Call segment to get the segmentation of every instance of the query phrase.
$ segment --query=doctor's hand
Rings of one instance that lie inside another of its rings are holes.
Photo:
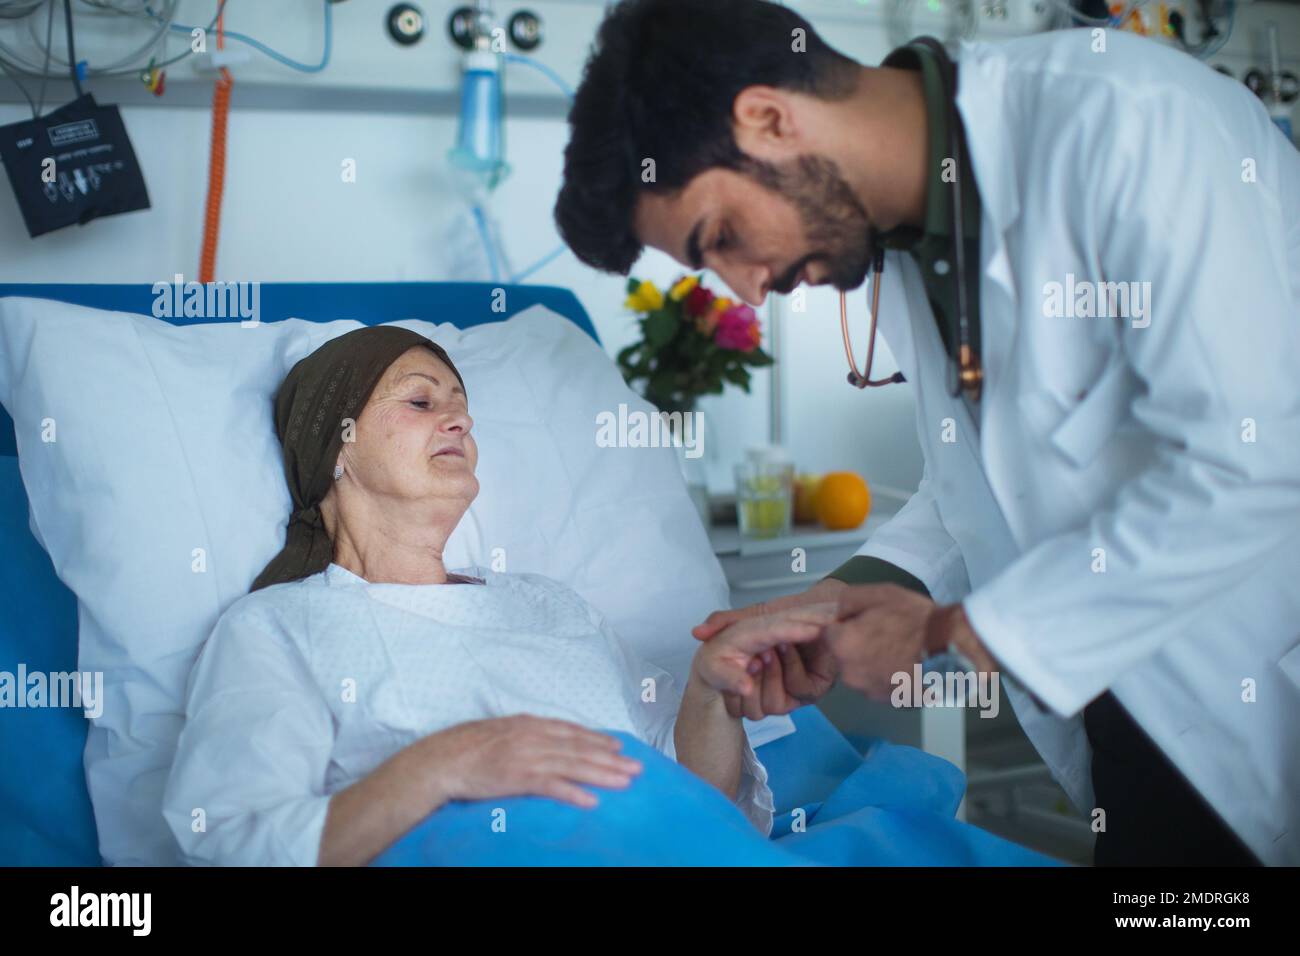
[[[943,652],[951,645],[973,662],[979,671],[996,671],[996,664],[971,627],[960,603],[942,607],[926,596],[894,584],[855,585],[841,593],[838,604],[838,621],[826,629],[825,640],[838,664],[841,678],[846,685],[876,700],[887,700],[893,688],[892,676],[900,672],[910,674],[914,665],[930,654]]]
[[[786,713],[821,696],[834,680],[834,663],[821,639],[824,628],[836,619],[837,605],[833,602],[808,603],[779,612],[766,613],[734,621],[702,644],[695,656],[691,670],[700,681],[723,695],[730,716],[757,719],[771,713]]]
[[[840,669],[840,675],[845,685],[875,700],[887,700],[892,689],[892,676],[899,672],[910,673],[914,664],[923,659],[926,652],[926,626],[936,605],[929,597],[891,583],[850,586],[839,595],[837,622],[826,630],[826,642]]]

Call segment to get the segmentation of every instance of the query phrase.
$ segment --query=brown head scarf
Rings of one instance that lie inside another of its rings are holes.
[[[275,427],[282,446],[284,470],[293,505],[286,533],[286,545],[256,578],[251,590],[302,579],[326,569],[333,558],[333,544],[323,522],[319,506],[334,481],[334,469],[343,440],[344,421],[358,419],[384,372],[411,347],[424,346],[451,369],[464,389],[464,382],[446,352],[430,339],[410,330],[394,326],[375,326],[357,329],[329,341],[294,366],[281,385],[275,400]]]

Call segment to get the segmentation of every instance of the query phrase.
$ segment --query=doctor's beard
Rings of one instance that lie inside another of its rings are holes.
[[[783,294],[791,293],[800,272],[811,260],[820,260],[825,268],[824,282],[841,291],[848,291],[863,285],[875,251],[874,233],[865,210],[832,160],[808,153],[781,166],[749,157],[741,170],[763,186],[791,202],[799,213],[808,245],[814,250],[794,263],[771,284],[772,291]]]

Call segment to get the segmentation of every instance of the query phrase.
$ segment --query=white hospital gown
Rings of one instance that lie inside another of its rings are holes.
[[[372,584],[334,564],[318,575],[248,594],[226,610],[206,643],[190,676],[186,720],[164,798],[164,815],[188,863],[260,865],[315,865],[330,798],[421,737],[467,721],[523,713],[571,721],[591,728],[626,731],[676,760],[673,734],[681,694],[667,673],[642,661],[622,642],[597,610],[566,586],[540,575],[499,573],[483,568],[463,569],[487,584],[408,585]],[[765,769],[746,740],[737,805],[765,836],[771,831],[774,804]]]

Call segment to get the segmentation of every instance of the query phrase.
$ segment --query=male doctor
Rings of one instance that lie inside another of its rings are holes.
[[[937,45],[909,43],[872,69],[834,52],[796,12],[758,0],[624,0],[608,12],[576,97],[555,220],[577,257],[604,271],[626,274],[646,245],[716,274],[751,305],[803,283],[858,290],[881,253],[879,327],[914,394],[925,473],[915,496],[846,564],[803,594],[745,610],[714,613],[694,635],[724,641],[736,619],[811,602],[838,601],[838,620],[809,645],[744,648],[757,656],[719,684],[746,717],[785,712],[817,698],[836,680],[885,700],[894,676],[930,654],[953,648],[982,671],[999,671],[1024,729],[1095,831],[1097,864],[1300,864],[1300,192],[1300,157],[1249,91],[1180,51],[1123,33],[1071,29],[994,44],[963,43],[954,64]],[[867,368],[850,382],[901,387]],[[843,358],[827,355],[827,374],[844,375]],[[844,400],[867,402],[869,393],[845,386]]]

